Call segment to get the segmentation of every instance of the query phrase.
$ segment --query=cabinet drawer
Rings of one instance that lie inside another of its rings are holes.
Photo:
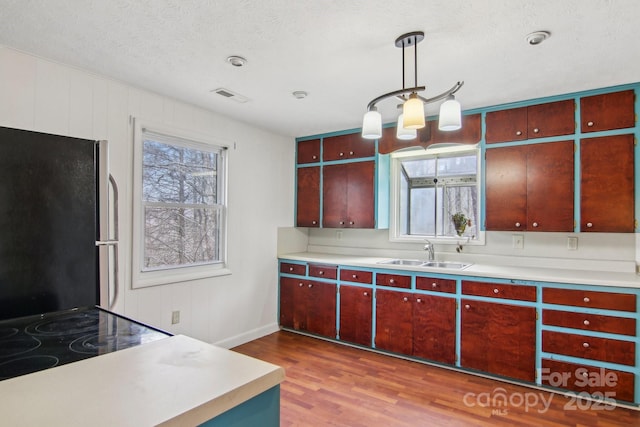
[[[554,360],[546,359],[542,359],[542,365],[543,371],[541,375],[542,380],[542,384],[563,389],[571,390],[577,392],[598,393],[595,398],[610,397],[617,400],[632,402],[634,401],[635,378],[632,373]]]
[[[309,264],[309,276],[330,279],[337,279],[337,266],[333,266],[316,264]]]
[[[547,288],[543,288],[543,301],[544,303],[605,309],[632,312],[636,312],[636,295],[615,293],[567,289]]]
[[[434,291],[448,293],[456,293],[456,284],[455,280],[438,278],[422,277],[418,276],[416,279],[416,289]]]
[[[562,327],[595,331],[634,336],[636,335],[636,320],[631,318],[626,318],[602,315],[553,310],[543,310],[543,324]]]
[[[304,264],[298,264],[288,263],[282,262],[280,268],[280,272],[283,273],[299,275],[304,276],[306,275],[306,265]]]
[[[549,331],[542,331],[542,350],[549,353],[562,354],[581,358],[590,359],[633,366],[635,365],[635,344],[631,342],[619,340],[564,333]]]
[[[462,281],[462,293],[466,295],[471,295],[516,300],[527,301],[536,302],[536,288],[532,286],[489,283],[469,281]]]
[[[376,276],[376,284],[382,286],[388,286],[400,288],[411,288],[411,277],[409,276],[393,274],[386,274],[378,273]]]
[[[356,270],[342,269],[340,272],[340,280],[345,281],[361,283],[372,284],[372,274],[371,272]]]

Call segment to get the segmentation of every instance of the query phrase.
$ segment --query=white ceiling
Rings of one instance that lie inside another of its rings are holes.
[[[402,51],[393,45],[396,38],[406,32],[425,31],[425,40],[418,45],[418,84],[428,86],[422,95],[427,98],[450,88],[458,79],[466,82],[456,97],[466,109],[640,81],[640,1],[636,0],[57,0],[0,0],[0,44],[89,70],[200,106],[284,135],[301,136],[359,127],[368,102],[378,95],[402,88]],[[550,30],[552,37],[539,46],[528,46],[524,36],[535,30]],[[209,92],[222,86],[251,99],[243,105]],[[393,121],[396,114],[395,102],[390,99],[379,104],[385,122]],[[228,55],[241,55],[249,61],[240,69],[225,62]],[[294,90],[306,90],[310,95],[301,101],[290,95]],[[435,114],[438,106],[430,105],[426,113]]]

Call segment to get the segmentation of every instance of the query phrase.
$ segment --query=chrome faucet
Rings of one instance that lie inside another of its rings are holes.
[[[428,252],[428,261],[434,261],[435,255],[434,249],[434,245],[428,240],[426,240],[427,244],[424,246],[424,250]]]

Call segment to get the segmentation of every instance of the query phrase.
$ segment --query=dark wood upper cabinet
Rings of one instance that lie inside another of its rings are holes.
[[[297,196],[296,207],[296,226],[301,227],[320,227],[320,166],[306,167],[297,169],[297,187],[296,192]]]
[[[375,165],[373,161],[358,162],[329,165],[323,167],[323,227],[330,228],[375,228],[375,214],[374,195],[375,183],[374,179]]]
[[[320,161],[320,139],[312,139],[314,140],[300,141],[297,144],[297,164],[315,163]]]
[[[574,141],[561,141],[548,143],[530,145],[527,157],[527,230],[554,232],[555,231],[573,231],[574,227]]]
[[[504,231],[573,231],[574,227],[574,145],[573,140],[547,143],[495,148],[486,151],[485,173],[486,229]]]
[[[323,161],[329,161],[342,160],[358,158],[371,157],[375,155],[375,141],[362,138],[359,132],[358,133],[348,134],[323,138]]]
[[[580,231],[593,232],[634,232],[635,226],[634,205],[635,183],[634,162],[634,134],[609,136],[581,140],[580,200],[581,220]]]
[[[581,129],[582,133],[635,127],[636,120],[634,107],[635,101],[635,94],[633,90],[624,91],[585,97],[580,99],[581,116]]]
[[[575,130],[575,103],[573,99],[504,110],[494,111],[486,113],[486,125],[485,140],[488,144],[493,143],[517,141],[528,139],[574,134]]]
[[[419,146],[426,148],[431,145],[439,143],[477,144],[481,138],[481,114],[462,115],[462,128],[456,131],[439,131],[437,120],[428,120],[424,128],[418,130],[416,139],[410,140],[398,140],[396,137],[396,127],[383,128],[382,136],[378,142],[378,152],[381,154],[386,154],[400,149]]]
[[[522,230],[526,229],[527,211],[527,146],[513,146],[486,150],[485,173],[486,230]]]
[[[542,104],[534,105],[527,107],[527,134],[529,139],[574,134],[576,129],[575,120],[575,102],[572,98],[568,100],[560,101]]]
[[[530,382],[535,382],[536,316],[535,308],[462,299],[460,350],[461,366],[486,372]]]

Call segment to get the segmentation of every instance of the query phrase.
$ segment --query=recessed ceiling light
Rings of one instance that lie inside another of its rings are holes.
[[[295,91],[291,94],[297,99],[303,99],[307,97],[308,95],[309,94],[305,91]]]
[[[536,45],[540,44],[548,38],[551,36],[550,32],[546,31],[538,31],[530,33],[526,36],[526,40],[529,45]]]
[[[228,62],[235,67],[240,67],[244,66],[247,62],[245,58],[238,56],[233,55],[226,58],[227,62]]]

